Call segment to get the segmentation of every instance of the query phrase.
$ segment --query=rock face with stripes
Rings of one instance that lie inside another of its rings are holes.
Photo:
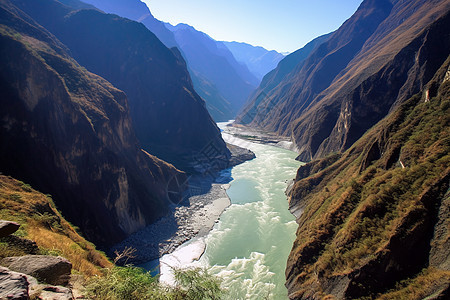
[[[242,123],[261,128],[292,138],[299,148],[299,159],[303,161],[324,157],[331,153],[346,150],[370,128],[406,99],[420,91],[447,58],[450,40],[448,31],[450,2],[446,0],[427,1],[415,0],[400,1],[378,0],[364,0],[352,17],[297,65],[282,81],[271,87],[259,89],[237,120]]]
[[[66,6],[57,1],[51,0],[32,1],[28,0],[16,0],[16,5],[48,30],[67,46],[78,63],[92,72],[101,76],[126,93],[128,100],[128,106],[133,128],[142,148],[149,153],[174,165],[179,169],[191,173],[196,173],[204,171],[213,172],[226,167],[230,156],[219,130],[206,109],[204,100],[195,92],[185,63],[179,51],[169,49],[150,31],[141,23],[91,9],[78,10],[72,6]],[[210,149],[215,149],[211,159]]]
[[[186,175],[170,164],[142,150],[133,128],[126,95],[103,78],[88,71],[70,56],[70,50],[53,35],[15,5],[19,3],[24,5],[25,1],[11,1],[1,0],[0,5],[0,54],[1,59],[0,72],[0,172],[19,178],[46,193],[51,194],[56,204],[68,220],[78,226],[86,237],[101,247],[110,246],[168,213],[170,203],[179,201]],[[65,9],[59,2],[55,2],[54,9]],[[45,1],[38,1],[40,6]]]

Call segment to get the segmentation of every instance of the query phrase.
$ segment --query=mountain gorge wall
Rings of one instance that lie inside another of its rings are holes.
[[[192,173],[214,172],[227,166],[230,155],[216,125],[206,110],[204,101],[195,92],[185,63],[178,51],[173,52],[162,44],[155,35],[139,23],[95,10],[76,10],[52,0],[31,1],[25,0],[18,0],[14,3],[36,20],[65,44],[78,62],[91,71],[103,77],[128,94],[130,114],[137,137],[144,150],[175,165],[179,169]]]
[[[234,119],[236,115],[259,81],[247,68],[236,61],[231,53],[222,42],[215,41],[204,33],[184,24],[173,26],[156,19],[151,13],[148,7],[141,0],[85,0],[87,2],[108,13],[113,13],[132,20],[143,23],[151,31],[169,48],[177,47],[186,61],[196,92],[205,100],[207,108],[214,120],[220,122]]]
[[[450,139],[450,55],[429,83],[425,84],[421,92],[404,101],[342,154],[335,154],[302,166],[298,171],[295,184],[290,195],[290,210],[297,212],[299,228],[287,265],[286,276],[290,299],[446,299],[450,294],[450,234],[449,227]]]
[[[237,119],[241,122],[291,137],[300,149],[299,159],[305,161],[326,156],[327,154],[348,149],[364,132],[375,124],[397,105],[419,91],[436,71],[446,58],[450,47],[447,28],[450,2],[446,0],[438,1],[375,1],[365,0],[355,14],[340,27],[328,40],[316,48],[306,60],[302,62],[280,83],[269,90],[264,89],[257,93]]]
[[[46,193],[50,193],[66,217],[80,228],[86,237],[100,246],[105,247],[119,241],[133,232],[153,222],[168,212],[170,203],[179,201],[184,187],[174,182],[185,182],[186,175],[171,165],[141,150],[132,126],[126,95],[102,78],[81,67],[69,54],[69,50],[51,34],[10,2],[2,0],[0,4],[1,61],[0,76],[1,109],[0,116],[0,171],[28,182]]]
[[[192,74],[207,79],[228,102],[232,115],[221,121],[227,121],[238,113],[244,103],[259,83],[258,79],[251,73],[245,65],[238,63],[231,52],[222,42],[213,40],[210,36],[188,25],[184,24],[179,24],[176,26],[167,26],[174,34],[176,40],[187,62]]]

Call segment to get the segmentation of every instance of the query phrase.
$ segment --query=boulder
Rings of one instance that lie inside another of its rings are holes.
[[[43,287],[41,292],[37,299],[44,300],[73,300],[74,298],[71,290],[68,288],[63,287],[59,286],[45,286],[47,287]]]
[[[27,256],[15,257],[8,257],[1,260],[0,265],[7,267],[14,271],[24,273],[36,277],[39,281],[55,285],[65,285],[69,282],[72,266],[72,264],[66,259],[61,257],[38,255],[25,255]]]
[[[0,267],[0,299],[12,299],[21,300],[30,299],[28,291],[29,285],[27,278],[24,274],[17,273],[10,270],[6,268]]]
[[[2,220],[0,220],[0,238],[8,236],[15,232],[19,229],[20,225],[20,224],[14,222]]]

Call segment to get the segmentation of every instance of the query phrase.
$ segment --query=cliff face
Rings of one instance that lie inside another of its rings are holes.
[[[340,27],[326,42],[322,44],[284,80],[261,97],[257,94],[261,99],[249,101],[249,106],[238,119],[242,119],[246,111],[255,111],[246,122],[280,134],[292,137],[300,150],[299,159],[306,161],[325,156],[329,153],[348,149],[364,132],[375,124],[400,103],[419,91],[436,71],[446,58],[450,44],[448,29],[450,1],[446,0],[426,1],[413,0],[405,1],[384,1],[365,0],[355,14]]]
[[[272,107],[272,105],[265,107],[264,103],[268,94],[289,77],[294,75],[296,71],[308,57],[318,46],[327,41],[331,34],[332,33],[318,37],[313,40],[302,48],[290,54],[280,61],[276,68],[271,71],[264,76],[259,86],[253,94],[249,101],[237,117],[235,122],[242,124],[248,124],[253,122],[252,126],[258,126],[259,120],[254,118],[258,115],[262,113],[261,110],[266,114]]]
[[[86,237],[102,246],[109,246],[167,213],[170,200],[178,201],[183,187],[173,184],[176,178],[183,182],[185,175],[172,166],[141,150],[132,128],[126,95],[104,79],[87,71],[68,55],[68,49],[46,30],[6,0],[1,0],[0,5],[0,95],[1,108],[0,115],[0,171],[25,181],[53,196],[57,205],[68,219],[81,228]]]
[[[352,299],[366,297],[370,299],[423,299],[433,294],[433,299],[446,299],[450,294],[450,233],[449,228],[450,138],[450,56],[428,84],[424,83],[421,92],[399,104],[389,115],[377,124],[345,152],[314,161],[300,168],[290,196],[290,209],[297,212],[299,227],[286,270],[287,284],[290,299]]]
[[[185,63],[178,51],[172,51],[164,46],[153,33],[139,23],[93,10],[75,10],[52,0],[33,1],[29,0],[15,0],[16,4],[68,46],[75,59],[83,66],[106,79],[128,95],[131,118],[138,138],[144,150],[173,164],[180,169],[193,173],[213,172],[227,166],[230,155],[217,127],[206,110],[204,101],[195,92]]]
[[[177,39],[173,32],[167,28],[173,28],[171,25],[160,21],[153,17],[148,7],[140,0],[87,0],[85,1],[108,13],[113,13],[126,18],[140,22],[143,24],[151,31],[169,48],[175,47],[179,48],[187,62],[189,72],[196,92],[205,100],[207,109],[215,121],[227,121],[234,118],[250,93],[255,88],[257,84],[256,78],[253,77],[251,87],[245,81],[245,76],[251,76],[248,71],[244,70],[236,61],[230,63],[223,60],[225,55],[222,55],[215,50],[205,48],[205,42],[214,43],[221,43],[214,41],[210,41],[209,36],[206,40],[202,38],[198,39],[185,32],[179,32]],[[239,90],[234,93],[230,91],[230,86],[236,86]],[[193,29],[193,34],[203,36],[204,34]],[[216,72],[221,68],[226,72]],[[206,73],[202,68],[209,67]],[[191,51],[192,46],[195,48],[193,54]],[[244,74],[244,80],[239,77]],[[197,64],[201,63],[201,69]],[[200,55],[200,61],[197,60]]]

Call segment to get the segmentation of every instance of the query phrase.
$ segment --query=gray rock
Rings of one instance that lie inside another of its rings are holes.
[[[68,288],[63,287],[59,286],[48,286],[43,288],[40,294],[37,299],[44,300],[73,300],[74,298],[71,290]]]
[[[0,220],[0,238],[8,236],[15,232],[19,229],[20,225],[20,224],[14,222],[2,220]]]
[[[27,278],[24,274],[17,273],[10,270],[6,268],[0,267],[0,299],[10,299],[23,300],[30,299],[28,291],[29,285]]]
[[[35,277],[39,280],[46,283],[56,285],[65,285],[69,282],[72,266],[72,264],[64,258],[51,256],[37,255],[25,255],[27,256],[5,258],[0,261],[0,265],[5,266],[14,271],[24,273]]]

